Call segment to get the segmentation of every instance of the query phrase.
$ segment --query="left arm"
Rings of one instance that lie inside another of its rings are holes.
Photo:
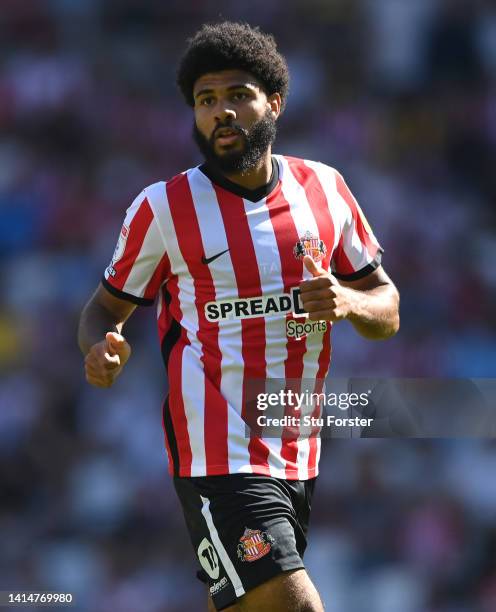
[[[349,312],[346,318],[350,321],[361,335],[369,339],[386,339],[396,334],[399,329],[400,322],[399,315],[399,293],[391,280],[381,266],[373,272],[360,280],[348,282],[339,281],[342,288],[349,289],[347,293]]]
[[[332,322],[347,318],[361,335],[369,339],[385,339],[394,335],[399,330],[399,293],[391,280],[381,266],[368,275],[358,280],[352,281],[339,281],[331,274],[317,267],[314,261],[306,255],[304,262],[308,270],[313,274],[313,278],[302,282],[300,286],[303,306],[312,320],[328,320]]]

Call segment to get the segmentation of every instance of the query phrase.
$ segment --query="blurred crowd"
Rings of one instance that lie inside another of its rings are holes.
[[[191,138],[192,114],[175,87],[175,68],[186,39],[204,22],[224,18],[244,20],[274,34],[287,58],[292,79],[287,109],[281,119],[275,152],[324,161],[343,172],[385,250],[383,265],[398,286],[402,297],[400,334],[385,343],[363,341],[346,322],[335,326],[331,376],[495,377],[496,367],[496,172],[496,7],[490,0],[253,0],[249,3],[187,0],[2,0],[0,13],[0,300],[0,589],[73,591],[77,602],[73,609],[96,612],[183,612],[203,609],[206,589],[194,578],[195,560],[166,468],[160,407],[166,388],[152,309],[138,309],[125,330],[135,352],[124,374],[112,390],[96,390],[86,385],[75,336],[79,314],[110,260],[127,206],[144,186],[170,177],[201,161]],[[306,563],[331,612],[493,612],[496,608],[496,446],[491,440],[338,440],[325,442]]]

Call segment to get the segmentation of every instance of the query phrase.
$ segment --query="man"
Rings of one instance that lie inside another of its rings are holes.
[[[132,353],[121,331],[136,305],[152,304],[158,296],[158,327],[170,388],[162,413],[170,469],[201,569],[198,576],[209,585],[209,610],[319,611],[324,608],[303,564],[312,494],[318,470],[320,439],[289,434],[278,439],[246,434],[247,423],[253,422],[252,390],[270,379],[323,381],[329,367],[331,323],[347,318],[365,338],[388,338],[399,330],[398,293],[381,266],[382,251],[360,209],[339,173],[324,164],[271,154],[277,122],[288,93],[288,69],[272,37],[241,23],[224,23],[204,26],[189,42],[178,71],[178,85],[194,112],[194,136],[206,163],[146,188],[128,209],[111,264],[80,318],[79,343],[84,354],[87,382],[100,387],[111,387]],[[297,322],[309,323],[304,334],[295,332]]]

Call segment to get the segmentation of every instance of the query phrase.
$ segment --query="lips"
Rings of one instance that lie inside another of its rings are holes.
[[[232,144],[236,141],[239,136],[239,132],[231,128],[226,127],[224,128],[218,128],[215,132],[215,140],[221,145],[227,145]]]
[[[216,142],[223,146],[226,145],[232,144],[238,139],[238,135],[234,133],[231,135],[223,136],[219,136],[216,138]]]

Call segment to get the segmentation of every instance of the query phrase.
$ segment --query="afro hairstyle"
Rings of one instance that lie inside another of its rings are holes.
[[[186,101],[190,106],[194,107],[193,89],[195,81],[204,74],[230,69],[243,70],[253,75],[262,86],[267,96],[278,92],[282,98],[281,110],[284,108],[289,86],[289,71],[284,57],[279,53],[273,36],[262,32],[256,27],[243,23],[225,21],[220,23],[204,24],[198,32],[187,41],[188,45],[180,61],[177,73],[177,83]]]

